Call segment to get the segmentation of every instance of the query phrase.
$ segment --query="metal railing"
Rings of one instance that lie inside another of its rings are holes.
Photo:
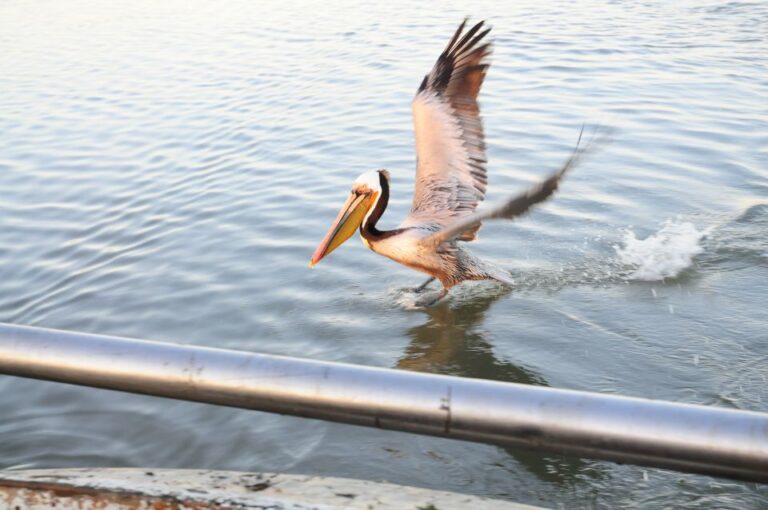
[[[5,374],[110,389],[437,436],[517,447],[768,483],[768,414],[465,378],[298,359],[277,356],[0,324],[0,372]]]

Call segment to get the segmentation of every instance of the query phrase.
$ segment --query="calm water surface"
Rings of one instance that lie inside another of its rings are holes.
[[[0,7],[0,321],[636,396],[768,412],[768,4],[761,2],[517,2],[509,8],[496,1],[439,8],[422,2],[340,3],[291,2],[33,2],[8,0]],[[490,496],[560,508],[767,508],[768,489],[754,484],[221,408],[0,376],[0,467],[139,466],[277,471],[358,477]],[[612,143],[570,175],[556,199],[518,222],[486,225],[474,251],[510,269],[519,285],[512,292],[492,283],[467,283],[434,309],[416,310],[409,289],[423,277],[367,251],[355,238],[311,271],[306,264],[358,173],[385,167],[393,173],[393,199],[382,224],[392,228],[407,214],[415,171],[409,100],[463,15],[487,18],[495,26],[496,50],[482,98],[489,150],[490,203],[520,189],[562,164],[584,122],[615,127]]]

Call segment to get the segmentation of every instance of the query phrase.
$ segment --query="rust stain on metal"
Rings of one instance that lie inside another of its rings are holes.
[[[204,510],[315,510],[319,508],[338,510],[414,510],[433,507],[448,510],[463,510],[467,508],[487,508],[490,501],[494,508],[508,508],[512,510],[533,510],[533,508],[464,495],[439,492],[356,480],[267,473],[248,473],[195,470],[97,469],[74,468],[61,470],[0,471],[0,510],[46,510],[52,508],[60,510]]]
[[[11,504],[10,508],[68,508],[102,510],[146,508],[154,510],[201,510],[205,509],[230,510],[237,508],[210,501],[197,501],[187,498],[177,498],[171,495],[161,496],[154,496],[128,490],[107,490],[93,487],[75,486],[49,482],[18,482],[10,480],[0,480],[0,508],[5,501]]]

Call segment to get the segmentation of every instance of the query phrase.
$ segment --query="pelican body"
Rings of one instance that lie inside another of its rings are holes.
[[[390,188],[389,172],[381,170],[367,172],[356,178],[349,196],[328,232],[312,256],[310,266],[314,265],[351,237],[358,228],[364,244],[372,251],[431,276],[419,290],[437,278],[444,287],[433,303],[445,296],[450,288],[466,280],[497,280],[509,285],[513,284],[508,272],[475,256],[464,247],[463,243],[474,240],[483,220],[495,218],[511,219],[524,213],[533,205],[546,199],[556,190],[562,176],[575,163],[582,152],[578,147],[562,167],[536,186],[485,212],[474,212],[485,196],[487,180],[484,136],[477,98],[489,65],[487,59],[491,51],[491,43],[483,41],[490,29],[481,30],[485,22],[480,22],[465,32],[466,19],[459,27],[429,73],[423,79],[412,104],[416,143],[417,165],[414,197],[410,213],[397,229],[379,230],[377,225],[388,204]]]

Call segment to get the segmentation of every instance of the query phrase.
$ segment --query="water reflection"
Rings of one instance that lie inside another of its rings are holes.
[[[456,303],[444,302],[422,311],[429,317],[424,324],[411,328],[406,334],[412,340],[395,366],[400,369],[535,385],[548,386],[546,379],[531,369],[497,357],[494,353],[493,346],[483,335],[481,326],[487,311],[493,303],[510,293],[508,288]],[[504,447],[503,450],[521,466],[542,480],[562,484],[570,484],[585,478],[602,478],[603,472],[594,464],[575,458],[548,456],[521,449]],[[517,467],[509,466],[512,471]]]

